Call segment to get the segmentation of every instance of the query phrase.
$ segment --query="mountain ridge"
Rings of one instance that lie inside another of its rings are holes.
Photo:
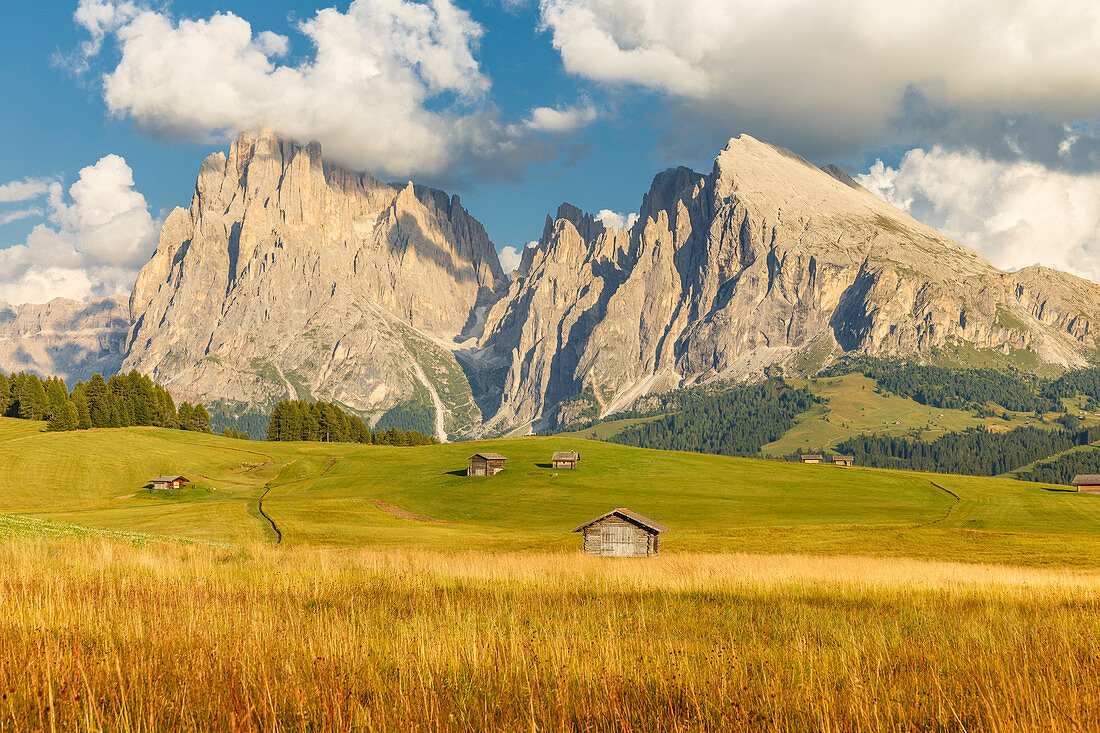
[[[1100,285],[1041,266],[1004,273],[981,256],[879,199],[836,166],[819,168],[792,152],[745,135],[730,139],[707,174],[676,166],[655,175],[630,228],[612,228],[573,204],[561,203],[508,281],[484,228],[451,194],[411,183],[391,185],[325,161],[319,145],[295,143],[269,130],[245,135],[201,164],[190,206],[174,210],[164,223],[158,247],[134,283],[122,368],[146,372],[184,398],[224,404],[231,410],[260,409],[285,396],[334,401],[380,424],[431,431],[443,438],[518,433],[624,409],[644,394],[723,380],[743,381],[767,374],[812,373],[848,353],[925,359],[949,351],[962,363],[978,353],[1068,368],[1090,363],[1097,347],[1092,325],[1100,315]]]

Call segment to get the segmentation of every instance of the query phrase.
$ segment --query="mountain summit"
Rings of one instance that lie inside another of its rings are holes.
[[[450,438],[518,432],[625,409],[647,393],[720,380],[744,380],[767,374],[810,374],[850,353],[969,363],[1085,365],[1097,348],[1091,325],[1100,315],[1100,285],[1037,266],[1010,274],[877,198],[836,167],[820,169],[791,152],[743,135],[728,142],[708,175],[678,167],[657,174],[630,229],[610,228],[575,206],[562,204],[508,283],[484,228],[451,195],[414,184],[391,185],[324,161],[318,144],[300,145],[267,131],[240,139],[202,164],[189,209],[175,209],[163,226],[158,248],[134,285],[123,369],[137,369],[168,385],[179,398],[198,399],[229,415],[264,411],[284,397],[335,401],[385,426],[420,429]]]
[[[935,354],[963,361],[976,350],[994,350],[1007,359],[1018,349],[1041,361],[1064,366],[1084,365],[1095,346],[1090,324],[1100,313],[1100,285],[1041,267],[1004,274],[981,256],[878,199],[837,168],[821,170],[790,151],[742,135],[729,141],[707,176],[681,167],[658,174],[642,202],[638,220],[629,230],[609,229],[570,206],[563,206],[526,257],[507,295],[493,307],[481,344],[484,361],[502,363],[501,394],[482,398],[499,404],[488,424],[504,429],[568,421],[624,409],[646,393],[721,379],[744,380],[766,372],[810,374],[848,352],[924,358]]]

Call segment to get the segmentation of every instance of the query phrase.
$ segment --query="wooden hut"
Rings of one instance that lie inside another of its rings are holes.
[[[186,477],[178,475],[172,475],[168,476],[156,476],[151,481],[153,490],[160,490],[179,489],[185,484],[190,482]]]
[[[497,474],[504,470],[505,466],[505,457],[497,453],[477,453],[469,457],[469,466],[467,472],[467,476],[492,476]]]
[[[834,465],[849,467],[854,466],[854,456],[837,455],[833,457],[833,461]]]
[[[804,464],[821,464],[824,462],[824,458],[822,455],[812,454],[802,454],[801,457],[801,462]]]
[[[555,451],[552,456],[552,466],[556,469],[577,469],[579,462],[579,453],[575,451]]]
[[[583,532],[583,551],[589,554],[606,557],[646,557],[658,555],[660,550],[660,534],[670,529],[626,508],[617,508],[576,528],[573,532]]]
[[[1100,475],[1094,474],[1088,474],[1086,475],[1078,475],[1073,478],[1072,484],[1077,488],[1078,492],[1100,494]]]

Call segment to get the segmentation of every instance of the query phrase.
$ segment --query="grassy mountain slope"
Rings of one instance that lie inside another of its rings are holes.
[[[130,428],[55,434],[31,432],[41,424],[0,419],[0,512],[103,529],[219,541],[274,541],[275,534],[264,514],[277,524],[285,545],[391,546],[444,549],[576,551],[578,540],[569,529],[615,506],[628,506],[674,528],[664,541],[667,552],[795,552],[881,555],[1036,564],[1100,565],[1100,499],[1017,481],[866,469],[845,469],[640,449],[569,438],[520,438],[416,448],[298,443],[267,444],[164,429]],[[463,476],[467,456],[476,450],[496,450],[509,457],[508,471],[487,480]],[[168,470],[195,477],[195,487],[165,498],[143,488],[148,477]],[[582,452],[582,469],[556,472],[547,465],[551,450],[573,448]]]

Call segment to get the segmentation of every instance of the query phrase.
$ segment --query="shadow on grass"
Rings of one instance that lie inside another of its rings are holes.
[[[467,469],[460,469],[446,472],[445,471],[445,475],[450,475],[454,476],[467,477]]]

